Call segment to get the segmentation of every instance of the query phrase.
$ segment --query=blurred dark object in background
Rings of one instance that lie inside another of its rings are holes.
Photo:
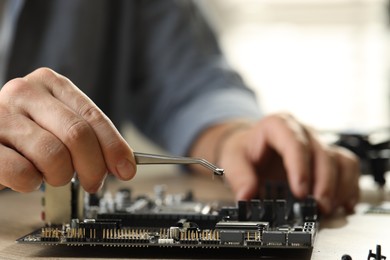
[[[385,173],[389,170],[390,152],[390,140],[388,139],[384,141],[376,142],[372,141],[372,135],[377,134],[375,132],[371,134],[343,133],[340,133],[338,139],[334,144],[344,147],[353,152],[359,157],[361,165],[361,170],[363,174],[369,174],[373,176],[374,180],[380,187],[384,186],[386,182],[385,177]]]

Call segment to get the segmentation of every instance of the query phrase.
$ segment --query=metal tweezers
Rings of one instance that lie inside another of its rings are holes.
[[[221,176],[225,175],[224,174],[224,169],[219,168],[211,163],[204,159],[188,157],[170,156],[144,153],[134,152],[135,159],[137,164],[199,164],[213,171],[214,175]]]

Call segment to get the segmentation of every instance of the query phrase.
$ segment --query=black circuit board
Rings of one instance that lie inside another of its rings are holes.
[[[312,222],[307,222],[301,227],[290,228],[284,227],[269,229],[266,223],[254,222],[242,223],[228,222],[224,223],[223,227],[214,229],[201,229],[191,230],[177,228],[176,226],[168,228],[134,228],[130,227],[112,228],[108,227],[117,225],[119,223],[97,220],[87,220],[89,221],[80,223],[79,227],[59,226],[44,227],[29,234],[17,240],[18,242],[23,243],[50,245],[61,245],[94,246],[98,245],[113,246],[138,247],[163,247],[167,246],[172,247],[207,248],[246,248],[250,249],[271,248],[283,249],[286,248],[312,248],[314,236],[316,229],[316,224]]]
[[[55,246],[103,246],[131,248],[154,248],[176,250],[191,249],[192,251],[219,250],[227,249],[232,251],[246,249],[246,254],[253,254],[259,256],[266,252],[277,252],[285,250],[312,250],[318,225],[317,218],[317,208],[315,200],[311,198],[302,201],[288,200],[262,200],[240,201],[235,205],[221,206],[216,203],[203,203],[195,201],[191,196],[167,196],[161,190],[155,198],[150,198],[143,196],[132,199],[128,191],[121,190],[114,196],[91,196],[86,199],[85,219],[72,219],[67,223],[60,225],[47,225],[33,232],[18,239],[19,243]]]

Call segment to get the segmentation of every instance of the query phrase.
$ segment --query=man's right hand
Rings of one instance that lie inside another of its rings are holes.
[[[68,79],[47,68],[39,68],[23,78],[14,79],[5,84],[0,93],[0,189],[7,187],[20,192],[29,192],[39,188],[43,180],[52,186],[60,186],[68,183],[76,171],[82,187],[88,192],[96,192],[101,187],[108,172],[123,180],[130,180],[135,175],[136,165],[132,150],[106,115],[82,92]]]

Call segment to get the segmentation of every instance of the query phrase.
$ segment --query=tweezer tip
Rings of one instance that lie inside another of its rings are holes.
[[[224,169],[218,168],[214,170],[214,174],[219,176],[223,176],[224,174]]]

